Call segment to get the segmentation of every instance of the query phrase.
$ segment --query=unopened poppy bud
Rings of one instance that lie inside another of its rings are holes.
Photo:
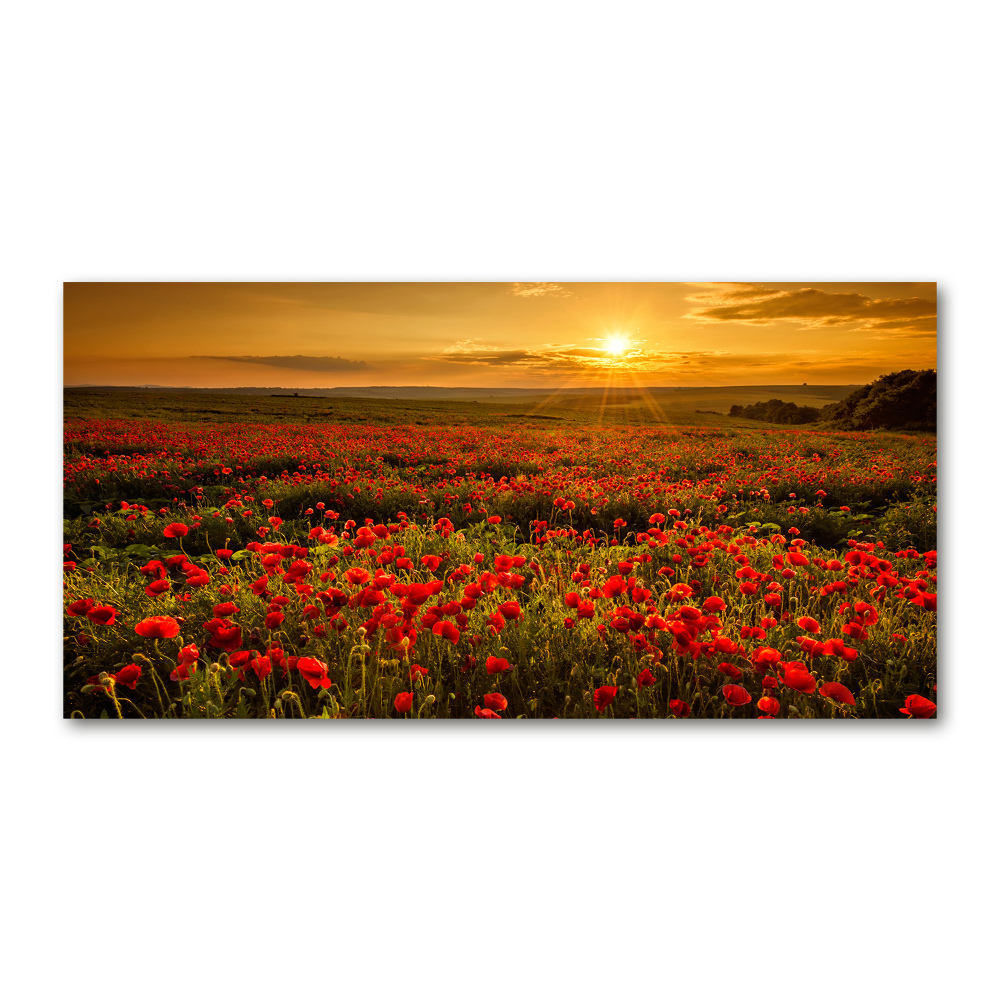
[[[436,702],[436,698],[434,694],[430,694],[423,700],[423,705],[431,705]]]
[[[274,703],[272,707],[276,711],[281,711],[283,707],[282,699],[278,698]]]
[[[295,693],[289,690],[287,690],[281,693],[281,699],[286,702],[289,702],[295,699],[296,696]]]
[[[101,684],[105,684],[109,679],[110,675],[106,671],[102,671],[98,676],[98,679]]]
[[[98,689],[97,685],[86,684],[81,689],[81,693],[89,694]]]
[[[399,645],[401,646],[403,651],[404,651],[409,647],[410,643],[410,639],[408,636],[404,636],[401,640]]]
[[[358,632],[364,639],[367,635],[367,629],[363,626],[358,628]]]

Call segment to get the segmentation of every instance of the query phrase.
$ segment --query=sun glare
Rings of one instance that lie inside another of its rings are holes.
[[[629,348],[629,342],[626,337],[619,335],[614,335],[607,338],[606,342],[605,351],[611,355],[620,356]]]

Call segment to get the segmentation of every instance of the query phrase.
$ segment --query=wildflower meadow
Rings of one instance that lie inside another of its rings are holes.
[[[206,410],[211,401],[178,396],[122,416],[120,400],[79,392],[67,398],[64,478],[65,716],[75,718],[426,718],[767,719],[929,718],[936,714],[936,442],[933,435],[776,427],[718,416],[711,425],[598,419],[589,411],[545,419],[505,406],[268,400]]]

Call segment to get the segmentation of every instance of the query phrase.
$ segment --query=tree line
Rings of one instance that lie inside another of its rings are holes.
[[[743,406],[732,405],[729,416],[781,424],[802,424],[822,422],[835,429],[858,430],[887,429],[936,432],[936,369],[916,371],[908,369],[888,374],[856,390],[839,402],[829,404],[821,409],[773,399]]]

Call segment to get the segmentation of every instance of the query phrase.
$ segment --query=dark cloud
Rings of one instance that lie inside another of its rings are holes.
[[[687,297],[694,307],[685,314],[685,318],[705,322],[724,322],[765,326],[780,322],[798,322],[810,327],[833,327],[860,323],[860,329],[875,331],[887,330],[936,332],[936,302],[925,297],[895,298],[875,298],[855,292],[834,292],[808,287],[792,290],[778,290],[761,285],[741,284],[722,284],[707,287]]]
[[[478,365],[507,365],[533,361],[542,357],[531,352],[522,350],[482,351],[471,350],[452,353],[445,353],[428,360],[457,364]]]
[[[458,343],[441,354],[421,359],[425,361],[470,366],[508,366],[517,371],[537,375],[579,375],[598,374],[605,377],[609,371],[635,374],[657,372],[667,373],[677,366],[690,363],[703,364],[708,360],[724,356],[722,352],[655,352],[633,348],[621,356],[611,355],[605,350],[573,347],[551,347],[545,351],[505,350],[487,346],[468,340]]]
[[[296,355],[294,356],[191,356],[195,360],[215,360],[263,365],[272,367],[321,372],[372,370],[372,366],[362,361],[353,361],[337,357],[323,357]]]

